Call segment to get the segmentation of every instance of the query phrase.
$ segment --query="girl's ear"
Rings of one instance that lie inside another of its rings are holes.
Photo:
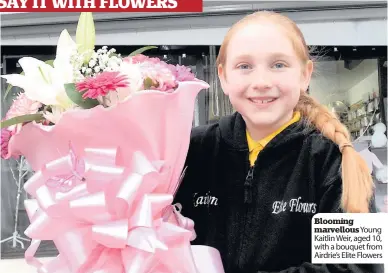
[[[220,81],[221,87],[225,95],[228,96],[227,88],[225,88],[226,86],[226,77],[224,68],[221,64],[219,65],[218,66],[218,76]]]
[[[309,87],[313,70],[314,66],[313,67],[313,63],[310,59],[306,64],[305,69],[304,69],[301,81],[301,86],[303,91],[307,91],[308,87]]]

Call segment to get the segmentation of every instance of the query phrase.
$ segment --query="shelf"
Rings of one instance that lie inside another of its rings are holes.
[[[386,150],[387,150],[388,147],[386,146],[384,147],[375,147],[377,148],[373,147],[370,147],[370,150],[379,150],[377,151],[383,150],[381,151]]]

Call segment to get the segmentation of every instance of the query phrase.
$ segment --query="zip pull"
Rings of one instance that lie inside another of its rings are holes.
[[[249,171],[246,177],[244,185],[244,202],[245,204],[249,204],[252,203],[252,189],[253,173],[254,167],[252,166],[249,170]]]

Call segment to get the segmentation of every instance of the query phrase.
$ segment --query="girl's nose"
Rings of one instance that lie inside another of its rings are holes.
[[[252,86],[254,89],[261,90],[266,90],[272,88],[272,85],[270,77],[266,72],[261,71],[257,73],[254,73],[254,75],[252,75]]]

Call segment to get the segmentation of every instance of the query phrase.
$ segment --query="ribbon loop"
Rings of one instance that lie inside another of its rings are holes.
[[[93,165],[99,165],[103,163],[104,165],[109,166],[116,166],[116,162],[118,153],[118,148],[105,148],[107,149],[99,148],[88,148],[88,147],[84,149],[84,157],[87,158],[87,163]]]
[[[128,220],[122,219],[123,220],[114,221],[102,224],[97,224],[92,226],[92,231],[93,235],[92,236],[95,241],[109,248],[121,249],[125,247],[127,239],[128,233]]]
[[[47,164],[25,185],[36,199],[26,201],[26,207],[31,223],[25,233],[32,238],[53,240],[61,254],[49,264],[43,265],[34,257],[40,241],[36,239],[26,252],[26,261],[43,273],[67,273],[71,272],[86,273],[91,272],[112,273],[141,273],[158,272],[175,273],[179,272],[196,273],[195,266],[187,266],[194,263],[192,254],[188,251],[191,239],[195,238],[194,222],[181,214],[182,206],[178,204],[172,205],[173,195],[160,192],[169,183],[167,175],[171,167],[166,165],[162,160],[150,161],[140,152],[134,152],[132,169],[117,165],[118,148],[100,149],[89,147],[77,155],[70,145],[69,155],[59,158]],[[183,250],[187,252],[179,266],[175,264],[173,256]],[[175,223],[171,223],[170,215],[174,215]]]
[[[164,221],[169,221],[169,219],[171,223],[171,215],[174,215],[173,222],[175,224],[191,233],[190,241],[194,241],[196,237],[196,233],[194,227],[194,222],[189,218],[185,217],[181,214],[182,206],[180,203],[175,203],[177,204],[171,205],[169,206],[164,209],[163,216]]]

